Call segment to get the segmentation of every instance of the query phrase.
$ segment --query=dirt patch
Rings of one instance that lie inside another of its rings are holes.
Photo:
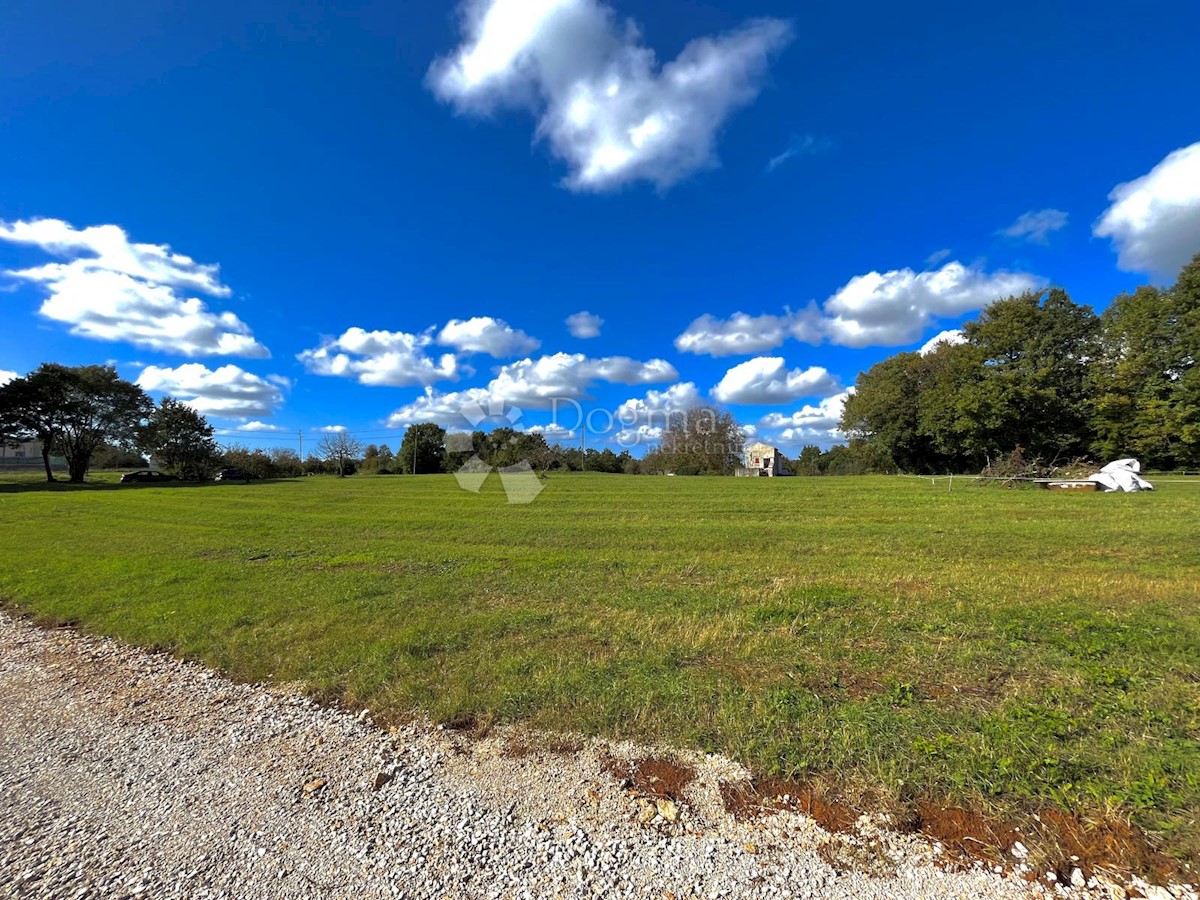
[[[959,683],[947,681],[929,685],[924,692],[933,700],[975,699],[987,701],[997,700],[1007,690],[1012,677],[1008,671],[997,671],[986,674],[985,679]]]
[[[881,693],[882,687],[880,681],[871,674],[860,672],[839,672],[832,683],[826,685],[826,693],[833,693],[841,692],[848,698],[852,700],[866,700]]]
[[[839,833],[853,832],[859,814],[849,806],[817,795],[811,787],[775,778],[761,778],[745,783],[722,782],[719,787],[725,809],[739,821],[784,810],[809,816],[828,831]]]
[[[582,741],[568,736],[547,735],[538,737],[528,736],[508,739],[502,752],[503,756],[510,759],[522,759],[542,754],[566,756],[581,752],[584,746]]]
[[[1177,861],[1155,849],[1145,836],[1123,821],[1092,823],[1066,813],[1048,810],[1019,824],[973,810],[922,800],[893,817],[893,828],[899,832],[918,833],[944,846],[949,861],[966,865],[980,861],[1010,865],[1016,862],[1010,852],[1018,841],[1028,849],[1028,860],[1039,872],[1054,871],[1062,884],[1069,883],[1073,869],[1081,869],[1085,877],[1125,875],[1132,872],[1159,884],[1187,882],[1195,875]],[[807,815],[828,831],[837,834],[854,833],[859,813],[854,808],[820,794],[814,786],[777,779],[762,778],[740,783],[722,782],[719,786],[725,809],[739,821],[784,810]],[[874,847],[831,841],[821,853],[835,869],[884,870],[887,862]]]
[[[617,779],[627,788],[644,797],[677,801],[681,799],[684,791],[695,777],[694,769],[666,759],[649,757],[631,761],[619,759],[610,756],[601,761],[601,770]]]
[[[446,729],[460,733],[477,740],[485,738],[495,724],[495,718],[489,714],[478,715],[472,712],[461,712],[453,715],[441,723]]]
[[[938,841],[953,855],[961,859],[972,860],[984,859],[993,862],[1003,859],[1007,850],[1023,837],[1018,831],[965,809],[943,806],[929,802],[918,803],[915,819],[911,823],[911,828],[932,839]]]
[[[1185,872],[1178,861],[1156,850],[1143,835],[1127,823],[1119,821],[1092,823],[1060,811],[1045,811],[1020,825],[999,820],[971,810],[924,802],[918,804],[911,829],[942,843],[951,856],[965,862],[980,860],[1012,864],[1011,850],[1018,841],[1027,847],[1030,861],[1039,872],[1054,871],[1060,883],[1069,883],[1073,870],[1079,868],[1088,879],[1094,876],[1119,877],[1132,871],[1153,882],[1164,884],[1188,881],[1192,873]]]
[[[1149,880],[1164,884],[1192,880],[1194,873],[1185,873],[1179,862],[1154,849],[1142,834],[1125,822],[1088,823],[1074,816],[1056,811],[1042,812],[1039,818],[1056,849],[1056,857],[1050,858],[1050,866],[1060,878],[1069,878],[1072,868],[1079,867],[1088,878],[1096,874],[1134,872]]]

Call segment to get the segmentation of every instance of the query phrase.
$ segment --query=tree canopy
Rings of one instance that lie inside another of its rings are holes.
[[[659,445],[647,455],[644,465],[650,471],[674,472],[680,474],[729,475],[741,464],[744,438],[741,428],[730,413],[712,407],[698,406],[670,416]]]
[[[362,448],[360,443],[354,438],[345,432],[337,432],[325,435],[318,446],[318,453],[326,462],[335,467],[339,477],[344,477],[348,474],[352,474]]]
[[[1104,459],[1133,455],[1152,467],[1172,468],[1200,466],[1200,254],[1182,272],[1173,288],[1145,287],[1115,299],[1101,317],[1059,288],[997,300],[963,328],[965,344],[941,344],[926,354],[902,353],[880,362],[859,377],[855,392],[846,402],[841,429],[905,471],[919,472],[979,470],[989,460],[1020,448],[1030,456],[1066,460],[1091,454]]]
[[[432,423],[424,423],[410,426],[405,432],[395,461],[401,474],[429,474],[442,472],[445,457],[446,430],[439,425]]]
[[[138,446],[142,451],[155,458],[162,467],[187,480],[204,480],[210,477],[221,462],[221,451],[213,437],[214,429],[201,414],[188,405],[169,397],[164,397],[158,408],[153,411],[138,436]]]
[[[40,442],[48,480],[54,480],[49,461],[51,452],[59,451],[67,460],[70,482],[83,482],[94,452],[105,444],[132,451],[142,426],[155,407],[149,397],[139,386],[121,379],[112,366],[89,366],[71,367],[46,362],[26,377],[16,379],[0,388],[0,428],[8,438],[35,439]]]

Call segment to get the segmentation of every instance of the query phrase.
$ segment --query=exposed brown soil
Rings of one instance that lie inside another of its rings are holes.
[[[1090,823],[1067,813],[1047,810],[1020,825],[973,810],[923,801],[892,817],[897,831],[919,833],[942,844],[951,860],[1013,865],[1012,846],[1020,840],[1041,872],[1054,871],[1062,883],[1069,883],[1072,871],[1078,867],[1088,879],[1096,875],[1115,876],[1134,873],[1161,884],[1193,881],[1195,873],[1153,847],[1146,837],[1126,822]],[[854,832],[859,812],[847,805],[822,796],[811,786],[770,778],[741,783],[722,782],[720,790],[726,811],[740,821],[785,810],[807,815],[829,832],[842,833]],[[831,844],[829,862],[836,867],[848,864],[844,849]]]
[[[476,740],[484,738],[491,730],[495,723],[494,717],[487,715],[479,716],[474,713],[466,712],[456,714],[441,723],[447,729],[462,733]]]
[[[1164,883],[1195,881],[1195,871],[1184,871],[1179,861],[1169,857],[1154,849],[1143,835],[1125,822],[1088,823],[1074,816],[1056,811],[1045,811],[1040,816],[1040,821],[1060,851],[1052,865],[1060,878],[1069,876],[1071,868],[1078,867],[1089,877],[1099,872],[1135,872],[1152,881]]]
[[[921,693],[932,699],[970,699],[995,700],[1005,692],[1012,677],[1011,673],[1004,671],[995,671],[987,674],[983,680],[960,683],[946,682],[931,684],[924,688]]]
[[[551,754],[561,756],[571,755],[580,752],[584,745],[580,740],[567,736],[545,735],[536,739],[530,738],[514,738],[508,740],[502,752],[503,756],[512,759],[521,759],[541,754]]]
[[[918,804],[915,830],[942,843],[952,853],[962,859],[1012,863],[1011,849],[1018,840],[1027,846],[1041,871],[1054,871],[1061,883],[1067,883],[1074,869],[1079,868],[1086,877],[1135,873],[1162,884],[1192,880],[1194,873],[1184,871],[1178,861],[1154,849],[1146,838],[1126,822],[1089,823],[1076,816],[1057,811],[1044,811],[1020,827],[1010,822],[1002,822],[973,811],[925,802]]]
[[[851,700],[866,700],[880,693],[882,689],[881,683],[878,679],[867,673],[850,671],[838,673],[835,681],[831,684],[827,682],[822,688],[825,693],[842,691]]]
[[[720,790],[726,811],[740,821],[756,816],[786,810],[809,816],[828,831],[840,833],[851,832],[859,814],[847,805],[818,796],[810,787],[776,778],[759,778],[746,783],[721,783]]]
[[[1002,823],[992,821],[972,811],[954,807],[947,807],[929,802],[922,802],[917,805],[916,817],[911,824],[912,829],[939,842],[953,855],[970,859],[983,859],[993,862],[1003,858],[1006,851],[1023,838],[1017,830]]]
[[[685,789],[695,777],[694,770],[671,760],[648,757],[631,761],[608,757],[602,761],[601,770],[620,781],[630,789],[645,797],[656,799],[680,800]]]

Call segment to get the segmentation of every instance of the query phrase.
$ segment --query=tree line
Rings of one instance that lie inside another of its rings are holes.
[[[112,366],[67,366],[47,362],[29,374],[0,386],[0,443],[39,442],[47,481],[56,481],[51,460],[53,456],[65,457],[69,482],[82,482],[91,467],[142,467],[150,456],[164,470],[190,481],[208,480],[221,468],[236,468],[261,478],[303,474],[298,455],[285,449],[267,453],[238,446],[223,448],[217,443],[213,426],[191,406],[166,395],[157,405],[141,387],[121,378]],[[330,467],[341,460],[335,453],[335,435],[322,442],[323,466]]]
[[[424,423],[408,427],[397,453],[384,444],[363,446],[353,435],[343,432],[326,435],[306,459],[288,448],[254,449],[238,444],[222,447],[217,443],[213,426],[191,406],[168,396],[156,405],[140,386],[120,378],[112,366],[67,366],[49,363],[0,387],[0,443],[39,442],[47,481],[56,481],[50,457],[65,456],[70,482],[82,482],[91,467],[142,467],[151,457],[160,468],[187,480],[204,481],[223,468],[233,468],[257,478],[295,477],[313,474],[423,474],[455,472],[475,456],[498,469],[526,462],[539,472],[568,471],[637,474],[691,461],[698,473],[728,470],[728,459],[708,465],[683,439],[675,440],[672,451],[660,451],[640,461],[627,450],[566,447],[548,442],[543,434],[521,432],[509,427],[467,434],[449,433],[438,424]],[[733,421],[727,415],[722,421],[729,427]]]
[[[1116,297],[1101,315],[1075,302],[1061,287],[997,300],[963,328],[963,343],[942,343],[928,353],[904,352],[878,363],[859,377],[855,391],[846,403],[840,426],[850,440],[850,450],[869,453],[879,466],[917,473],[974,472],[1015,451],[1048,460],[1137,458],[1152,469],[1173,470],[1200,467],[1200,253],[1168,288],[1145,286]]]

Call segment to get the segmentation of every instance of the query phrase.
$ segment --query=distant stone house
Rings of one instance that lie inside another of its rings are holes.
[[[780,477],[793,475],[786,467],[783,455],[776,447],[760,442],[756,442],[747,446],[744,451],[744,465],[735,472],[738,477]]]

